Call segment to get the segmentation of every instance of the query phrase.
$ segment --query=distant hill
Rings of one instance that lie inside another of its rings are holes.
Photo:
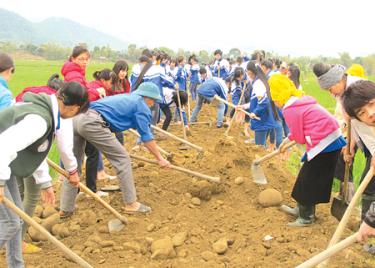
[[[123,50],[127,48],[128,44],[112,36],[105,34],[94,29],[80,24],[69,19],[52,17],[37,23],[32,22],[13,12],[4,9],[0,9],[0,41],[8,41],[24,43],[31,43],[37,45],[44,43],[56,43],[65,46],[73,46],[79,43],[86,43],[91,49],[95,46],[103,46],[108,45],[112,48],[118,50]]]

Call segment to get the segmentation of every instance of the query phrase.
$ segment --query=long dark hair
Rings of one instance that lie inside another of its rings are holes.
[[[295,64],[290,64],[289,67],[290,77],[289,77],[292,81],[296,87],[298,89],[300,86],[300,71],[299,67]]]
[[[273,113],[275,119],[278,120],[280,119],[275,105],[273,101],[271,96],[270,89],[266,76],[258,64],[257,65],[255,61],[250,61],[247,65],[246,69],[249,71],[250,71],[255,74],[256,77],[263,83],[266,88],[266,93],[268,98],[269,98],[271,105],[271,106]]]
[[[241,81],[237,80],[242,75],[244,76],[245,74],[244,69],[241,67],[236,67],[234,70],[232,80],[232,82],[235,82],[237,86],[241,84]]]
[[[112,82],[114,77],[115,79],[115,74],[109,69],[107,68],[100,71],[95,71],[93,74],[93,78],[94,76],[95,80],[103,80],[108,81],[112,79]]]
[[[112,69],[115,74],[115,76],[112,83],[112,89],[116,91],[117,90],[122,90],[123,87],[122,82],[124,81],[120,81],[119,76],[120,71],[129,71],[129,67],[127,62],[124,60],[118,60],[113,67],[113,69]],[[125,80],[129,79],[128,78],[128,72],[125,77]]]

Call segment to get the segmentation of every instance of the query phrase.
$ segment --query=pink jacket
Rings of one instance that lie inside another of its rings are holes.
[[[65,62],[62,68],[61,72],[64,77],[64,79],[67,83],[68,82],[74,81],[80,83],[83,87],[88,88],[88,82],[86,81],[85,74],[85,70],[83,69],[78,65],[77,64],[70,61],[66,61],[68,62]]]
[[[300,144],[306,144],[307,155],[309,160],[311,159],[322,151],[329,145],[342,135],[341,134],[337,120],[326,110],[316,102],[314,98],[310,96],[304,96],[301,98],[291,97],[283,108],[283,114],[287,124],[290,129],[289,140],[293,140]]]

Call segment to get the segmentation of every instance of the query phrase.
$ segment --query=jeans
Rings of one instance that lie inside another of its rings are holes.
[[[160,109],[161,109],[165,116],[165,120],[164,120],[162,128],[163,130],[167,130],[170,124],[172,117],[170,109],[168,105],[164,104],[162,105],[160,105]]]
[[[198,99],[195,108],[193,109],[191,117],[190,122],[195,122],[197,121],[197,117],[199,113],[202,108],[204,101],[206,101],[210,103],[212,102],[214,98],[210,98],[202,96],[203,95],[198,94]],[[225,110],[225,106],[222,102],[218,102],[217,105],[217,126],[222,126],[223,122],[224,114]]]
[[[190,91],[192,98],[192,100],[196,101],[197,95],[197,91],[198,83],[193,83],[195,82],[191,83],[190,84]]]
[[[16,177],[18,178],[16,178],[21,199],[23,202],[24,211],[28,216],[33,217],[34,212],[37,204],[40,199],[41,186],[40,184],[36,184],[35,180],[31,175],[30,177],[22,178]],[[28,225],[25,221],[22,226],[22,237],[24,237],[26,233],[28,228]]]
[[[124,203],[130,204],[136,201],[136,192],[131,165],[130,157],[125,149],[114,136],[101,116],[96,111],[89,109],[86,113],[78,115],[73,119],[74,137],[74,153],[77,160],[79,174],[81,174],[81,168],[83,160],[86,141],[91,143],[96,148],[103,153],[115,169],[120,182],[120,186]],[[68,180],[64,179],[61,189],[61,193],[60,206],[62,211],[71,212],[74,210],[75,200],[78,190],[68,182]],[[95,166],[95,172],[97,167]]]
[[[270,134],[269,132],[270,138],[270,143],[273,144],[275,143],[275,139],[276,141],[276,147],[277,149],[282,142],[283,140],[283,128],[281,122],[277,121],[276,123],[277,125],[274,129],[270,130]]]
[[[25,267],[22,255],[22,224],[23,222],[18,215],[17,215],[10,209],[2,203],[0,205],[0,248],[6,247],[6,256],[8,267],[13,268],[21,268]],[[16,178],[12,175],[6,183],[4,189],[4,195],[19,208],[23,211],[23,207],[17,183]]]
[[[255,130],[254,133],[255,131],[255,144],[257,145],[261,145],[265,147],[266,145],[267,136],[269,135],[270,131],[271,130],[263,130],[259,131]]]

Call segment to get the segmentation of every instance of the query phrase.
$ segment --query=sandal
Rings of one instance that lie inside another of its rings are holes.
[[[128,210],[124,208],[124,212],[128,214],[145,214],[151,212],[151,208],[141,203],[140,204],[140,205],[138,209],[133,211],[129,210]]]
[[[70,218],[73,214],[73,212],[60,211],[59,213],[60,215],[60,219],[65,219]]]

